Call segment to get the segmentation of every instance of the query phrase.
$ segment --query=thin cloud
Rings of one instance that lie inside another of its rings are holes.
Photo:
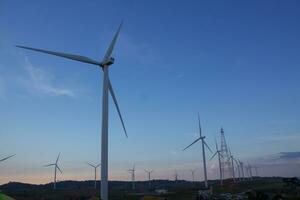
[[[280,152],[279,154],[279,158],[284,159],[296,159],[300,158],[300,152]]]
[[[74,92],[70,89],[63,87],[56,86],[50,81],[54,78],[52,74],[50,74],[43,70],[32,65],[32,64],[26,56],[25,58],[25,69],[29,78],[22,81],[30,92],[34,93],[39,92],[39,94],[54,96],[60,96],[75,97],[75,96]]]
[[[265,136],[260,139],[260,140],[264,141],[273,142],[287,140],[298,140],[300,139],[300,135],[299,133],[295,134],[297,133],[293,134],[278,135],[266,136]]]

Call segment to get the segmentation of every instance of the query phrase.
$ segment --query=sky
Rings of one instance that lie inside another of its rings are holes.
[[[214,138],[220,139],[220,127],[224,128],[227,142],[235,157],[260,167],[260,176],[300,176],[300,114],[299,110],[300,104],[300,37],[300,1],[284,1],[149,1],[127,0],[99,1],[94,0],[84,1],[59,0],[44,1],[32,0],[26,1],[0,0],[0,158],[16,153],[16,156],[0,164],[0,184],[12,181],[35,183],[47,183],[53,180],[53,169],[42,166],[54,162],[59,152],[61,153],[59,164],[64,174],[59,175],[58,180],[85,180],[93,178],[93,170],[85,162],[100,163],[101,98],[102,92],[102,70],[95,66],[16,48],[16,44],[88,56],[96,60],[101,60],[120,22],[125,20],[114,52],[115,64],[110,67],[110,76],[128,132],[129,138],[125,137],[115,108],[110,99],[109,116],[109,179],[114,180],[130,180],[130,175],[125,171],[135,165],[137,180],[145,180],[147,176],[143,169],[154,169],[154,179],[172,179],[176,169],[180,179],[191,180],[190,169],[196,169],[196,180],[203,180],[203,172],[200,142],[186,151],[181,150],[197,138],[197,112],[201,115],[202,130],[208,144],[214,149]],[[208,178],[213,179],[218,177],[218,166],[216,160],[208,161]],[[212,155],[207,151],[207,158]]]

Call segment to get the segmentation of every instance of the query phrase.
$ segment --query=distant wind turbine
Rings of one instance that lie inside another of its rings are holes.
[[[130,169],[127,171],[131,174],[132,188],[134,191],[135,189],[135,164],[134,164],[132,169]]]
[[[0,162],[2,162],[16,155],[16,154],[12,155],[11,155],[4,158],[0,159]]]
[[[242,180],[245,180],[244,167],[244,163],[239,160],[238,161],[240,165],[241,172],[242,176]]]
[[[212,155],[213,156],[209,159],[212,160],[217,154],[218,156],[219,171],[220,175],[220,185],[223,186],[223,177],[222,168],[221,161],[221,157],[223,157],[221,152],[223,151],[219,150],[216,138],[215,139],[216,152]]]
[[[96,174],[97,176],[97,168],[102,164],[94,165],[90,163],[86,163],[93,168],[94,168],[94,187],[96,190],[97,186],[97,179],[95,178],[97,178]]]
[[[175,183],[177,186],[178,176],[177,169],[176,171],[175,169],[174,178]]]
[[[238,172],[238,180],[241,181],[241,174],[240,165],[237,159],[233,158],[236,164],[236,168]]]
[[[151,170],[147,170],[145,169],[146,174],[147,172],[148,178],[148,187],[150,190],[151,186],[151,174],[155,171]]]
[[[109,78],[109,66],[114,63],[114,58],[112,57],[112,53],[120,31],[123,23],[123,21],[119,26],[117,31],[114,36],[101,62],[99,62],[84,56],[70,54],[39,49],[28,47],[18,45],[17,47],[26,49],[40,52],[53,55],[90,64],[95,65],[103,69],[103,79],[102,112],[102,123],[101,146],[101,165],[102,163],[101,172],[101,200],[108,200],[108,118],[109,112],[108,114],[109,101],[108,97],[110,93],[114,102],[126,136],[127,138],[127,134],[123,120],[117,101],[112,85]]]
[[[234,162],[234,158],[231,152],[230,147],[229,150],[229,154],[232,168],[232,170],[233,182],[235,182],[235,170],[234,167],[235,169]]]
[[[55,163],[46,165],[44,167],[54,166],[54,182],[53,189],[56,189],[57,175],[57,168],[60,172],[61,174],[62,172],[58,165],[58,161],[60,156],[60,153],[59,153]]]
[[[193,184],[195,180],[194,176],[195,172],[195,170],[190,170],[192,175],[192,182]]]
[[[247,164],[248,164],[246,168],[248,172],[248,175],[251,180],[253,179],[252,172],[252,167],[249,163],[248,161]]]
[[[184,147],[183,151],[187,149],[194,144],[201,140],[202,144],[203,161],[204,173],[205,181],[205,185],[206,189],[208,187],[207,174],[206,166],[205,149],[205,145],[208,148],[211,153],[212,153],[212,151],[205,141],[204,142],[205,136],[202,136],[201,130],[200,117],[198,112],[198,116],[199,132],[199,138],[197,139],[192,143],[185,148]]]
[[[259,167],[257,166],[252,167],[255,169],[255,173],[258,178],[258,171]]]

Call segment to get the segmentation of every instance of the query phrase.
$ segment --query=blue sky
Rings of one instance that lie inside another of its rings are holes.
[[[227,140],[235,156],[254,163],[280,152],[299,152],[300,124],[299,52],[300,48],[300,6],[298,1],[225,1],[204,2],[146,1],[16,1],[0,0],[0,157],[15,153],[16,157],[1,165],[1,184],[10,180],[40,183],[52,181],[52,170],[41,166],[54,160],[61,151],[61,167],[65,173],[59,179],[90,179],[93,171],[84,162],[100,162],[100,139],[102,71],[94,66],[15,48],[17,44],[84,55],[97,60],[101,59],[120,21],[124,18],[124,25],[114,52],[115,63],[110,69],[110,75],[130,137],[125,139],[115,108],[110,105],[109,145],[110,179],[129,180],[126,170],[136,163],[138,180],[146,179],[143,168],[152,168],[156,171],[155,178],[171,178],[177,168],[180,178],[191,179],[189,169],[197,169],[197,179],[203,179],[200,145],[196,145],[184,153],[180,150],[195,139],[197,131],[197,111],[201,115],[203,130],[209,144],[213,145],[214,137],[218,137],[220,126],[224,127]],[[261,170],[266,175],[299,176],[299,158],[294,158],[272,170]],[[209,165],[209,178],[218,178],[216,164],[213,160]],[[295,170],[284,170],[291,164]]]

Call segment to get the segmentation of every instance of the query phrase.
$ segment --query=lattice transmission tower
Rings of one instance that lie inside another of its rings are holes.
[[[222,176],[222,180],[224,180],[232,177],[231,172],[232,171],[231,169],[232,165],[231,167],[230,154],[227,145],[223,128],[222,127],[220,132],[221,134],[221,164]]]

